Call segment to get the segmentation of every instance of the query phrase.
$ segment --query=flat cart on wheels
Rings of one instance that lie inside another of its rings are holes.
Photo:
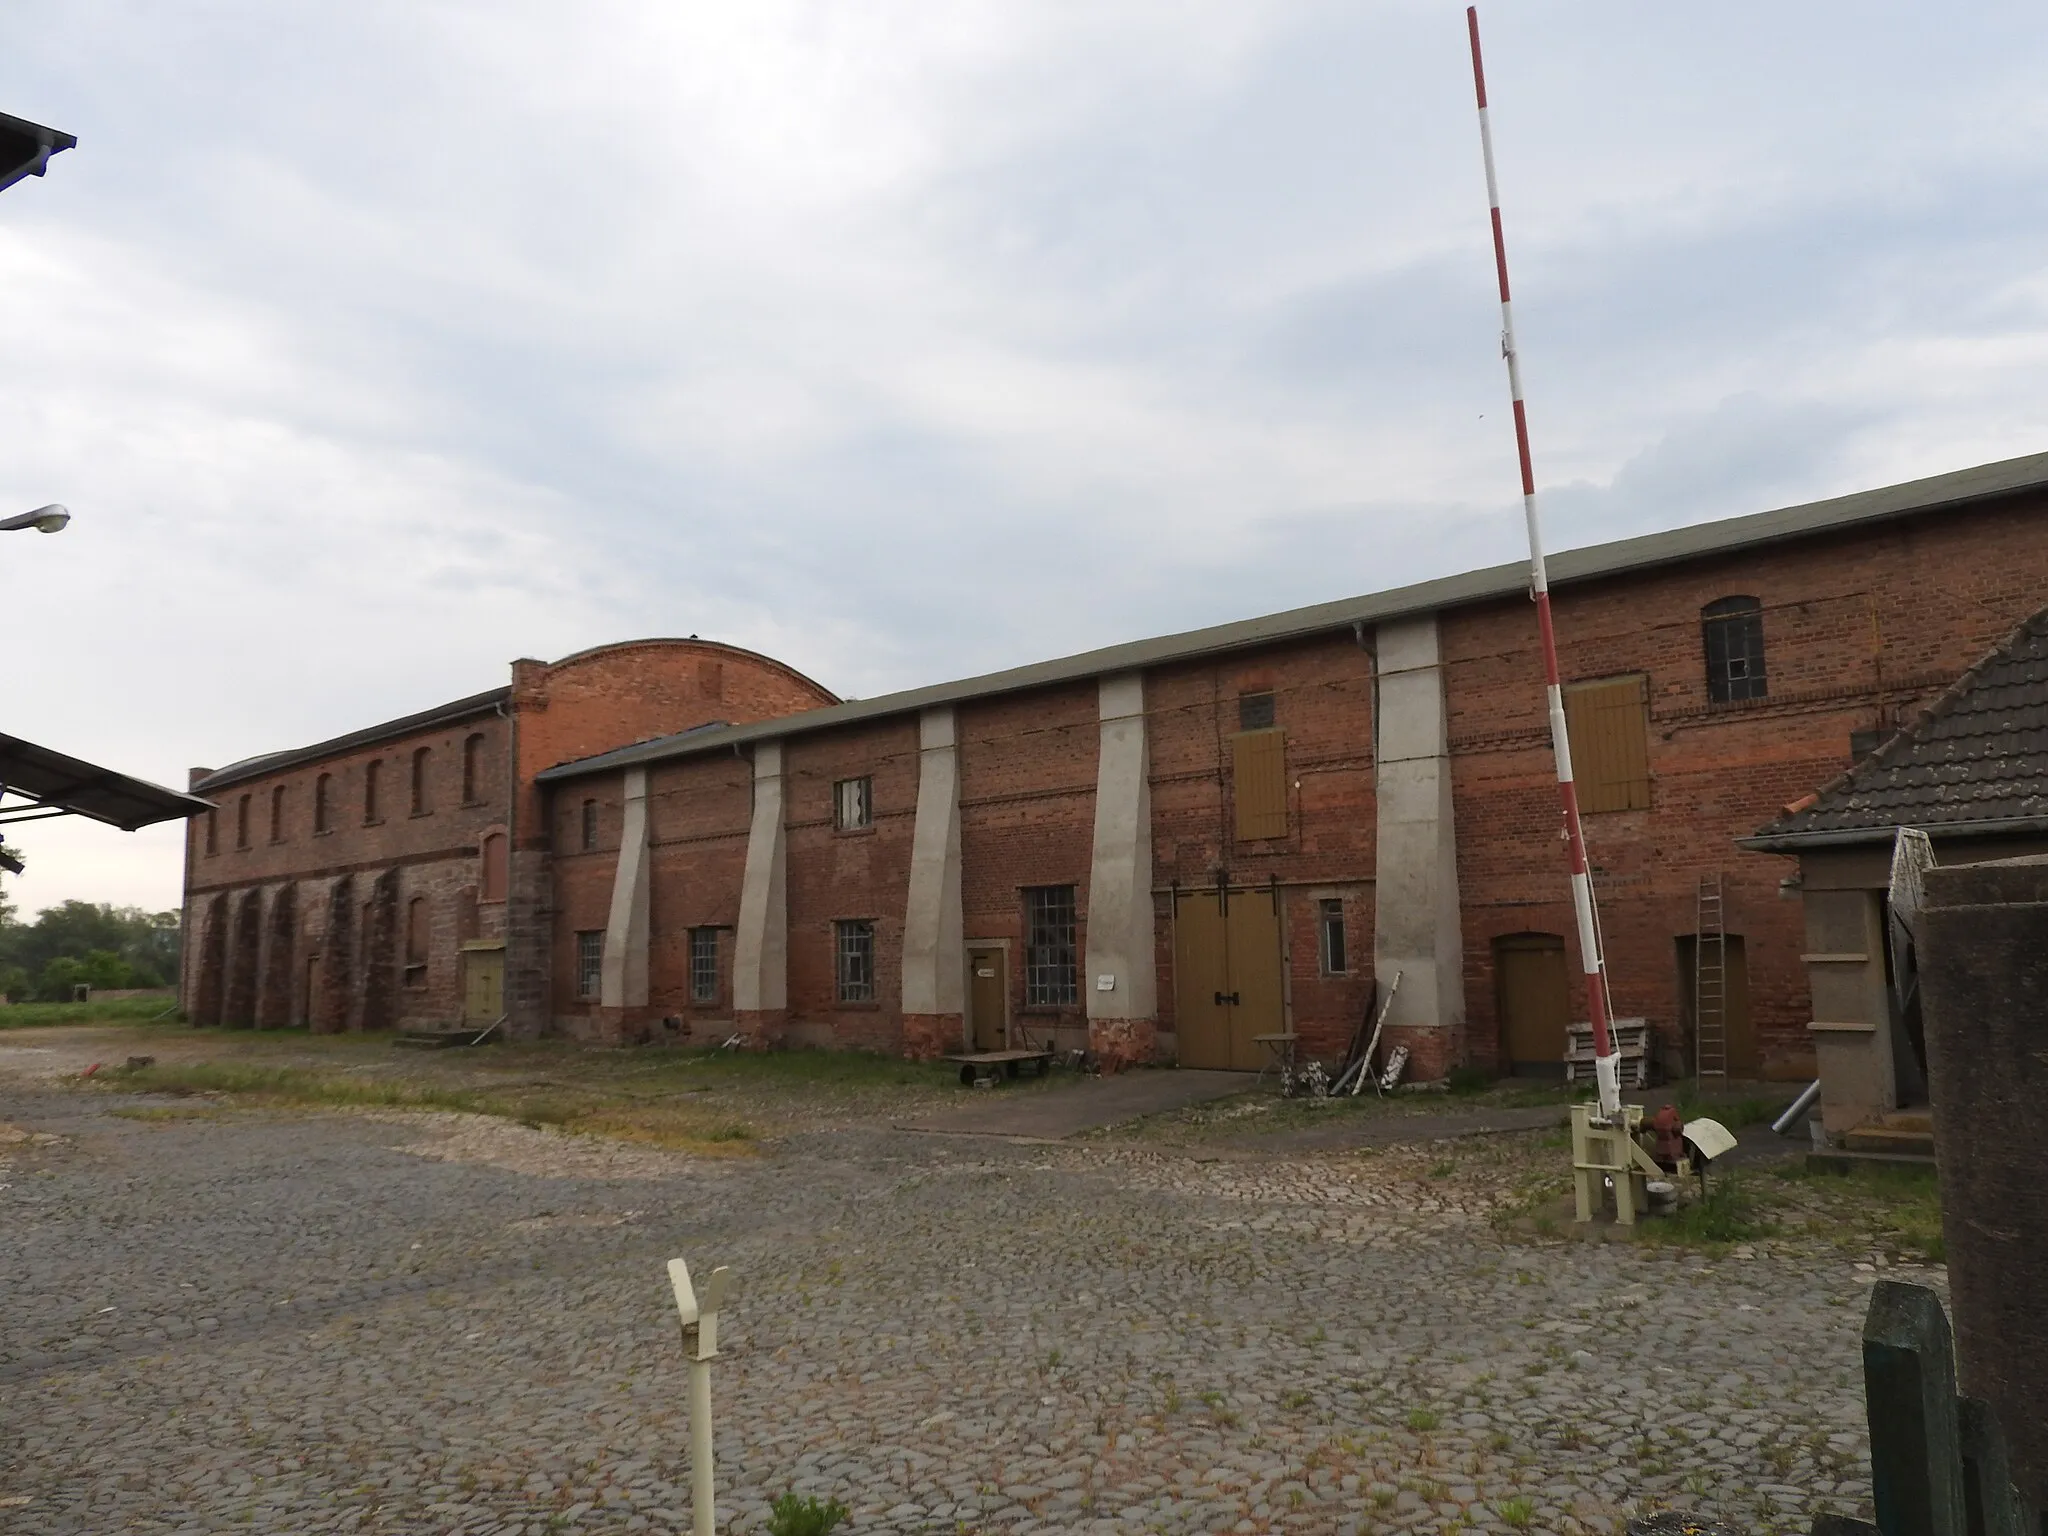
[[[960,1064],[960,1081],[963,1086],[974,1086],[981,1082],[995,1083],[1006,1077],[1015,1079],[1021,1076],[1027,1063],[1033,1064],[1034,1076],[1043,1077],[1048,1074],[1054,1053],[1050,1050],[1012,1049],[946,1055],[943,1060]]]

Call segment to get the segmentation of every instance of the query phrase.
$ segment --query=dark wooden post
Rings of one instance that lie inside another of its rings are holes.
[[[1951,1333],[1938,1297],[1926,1287],[1882,1280],[1876,1285],[1862,1337],[1876,1522],[1883,1536],[1968,1536]]]
[[[2013,1483],[2005,1439],[1997,1419],[1987,1404],[1978,1399],[1962,1398],[1958,1404],[1966,1506],[1970,1536],[2042,1536]]]
[[[2048,1506],[2048,1276],[2048,1181],[2040,1173],[2041,1149],[2048,1144],[2048,907],[2048,858],[2037,856],[1931,869],[1917,938],[1936,1145],[1961,1389],[1989,1404],[2003,1428],[2014,1482],[2036,1509]]]

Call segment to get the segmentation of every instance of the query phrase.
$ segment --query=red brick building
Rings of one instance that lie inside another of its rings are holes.
[[[551,663],[515,661],[509,685],[308,747],[191,772],[191,790],[215,805],[187,827],[183,1005],[194,1022],[338,1031],[496,1018],[536,973],[535,965],[506,964],[507,938],[546,920],[520,891],[548,887],[547,834],[533,775],[550,763],[697,726],[751,721],[832,703],[835,696],[778,662],[695,638],[607,645]]]
[[[762,1039],[932,1053],[970,1040],[1087,1042],[1108,1057],[1255,1067],[1258,1035],[1292,1030],[1307,1056],[1341,1056],[1373,986],[1401,974],[1389,1025],[1428,1077],[1457,1062],[1554,1071],[1582,1006],[1526,571],[1518,564],[870,700],[799,699],[751,713],[681,708],[666,738],[591,725],[520,749],[506,1008],[514,1031],[644,1039],[672,1019],[698,1037],[737,1028]],[[1568,707],[1618,1015],[1648,1019],[1671,1065],[1685,1062],[1701,881],[1719,889],[1727,939],[1729,1066],[1739,1075],[1812,1073],[1801,915],[1782,862],[1738,850],[1734,842],[1878,741],[2048,597],[2048,454],[1857,495],[1561,554],[1550,563]]]

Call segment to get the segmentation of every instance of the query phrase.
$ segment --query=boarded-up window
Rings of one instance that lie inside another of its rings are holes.
[[[405,944],[407,966],[424,966],[427,960],[429,944],[429,905],[426,897],[415,897],[408,903]]]
[[[1287,795],[1285,771],[1284,734],[1279,728],[1243,732],[1233,737],[1233,774],[1236,836],[1239,841],[1285,837],[1287,833]]]
[[[506,839],[503,833],[491,833],[484,838],[481,846],[480,899],[485,902],[505,901],[507,880]]]
[[[1587,813],[1647,809],[1650,804],[1646,679],[1639,674],[1566,686],[1563,694],[1574,776],[1580,809]]]

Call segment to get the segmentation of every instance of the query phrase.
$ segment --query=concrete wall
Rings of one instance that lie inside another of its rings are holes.
[[[907,1053],[928,1059],[964,1047],[965,983],[964,919],[962,902],[960,785],[956,714],[950,707],[925,710],[919,718],[918,788],[903,934],[901,999]]]
[[[1080,980],[1090,1024],[1090,1047],[1102,1061],[1119,1066],[1153,1060],[1157,1049],[1156,916],[1151,887],[1154,867],[1145,688],[1141,672],[1102,678],[1099,685],[1100,733],[1086,942]]]

